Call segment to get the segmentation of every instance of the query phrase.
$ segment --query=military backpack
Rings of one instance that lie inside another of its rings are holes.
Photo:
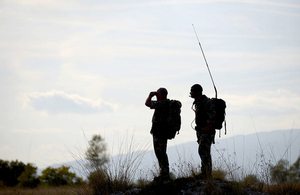
[[[166,138],[168,139],[172,139],[175,137],[176,133],[179,134],[179,131],[181,127],[181,117],[180,115],[181,111],[181,107],[182,105],[180,101],[176,100],[170,100],[169,105],[168,112],[168,116],[166,121],[167,123],[166,134]]]

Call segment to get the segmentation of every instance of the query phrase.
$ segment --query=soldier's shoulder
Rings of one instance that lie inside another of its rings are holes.
[[[168,99],[163,99],[165,100],[157,101],[152,101],[151,103],[151,107],[154,108],[158,108],[167,107],[169,104],[170,100]]]
[[[203,104],[206,105],[212,105],[213,104],[212,99],[207,97],[207,96],[204,95],[204,97],[202,101]]]

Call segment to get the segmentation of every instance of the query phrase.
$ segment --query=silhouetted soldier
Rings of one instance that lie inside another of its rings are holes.
[[[213,176],[211,175],[212,169],[211,148],[211,144],[214,143],[215,135],[216,132],[213,125],[215,121],[216,112],[215,107],[212,102],[211,99],[207,98],[204,94],[202,94],[203,90],[200,84],[196,84],[191,87],[190,96],[192,98],[194,98],[193,106],[194,106],[196,127],[195,128],[197,137],[197,141],[199,145],[198,150],[201,160],[201,170],[200,179],[209,179]]]
[[[156,92],[151,92],[146,100],[145,105],[151,108],[151,109],[155,109],[152,119],[152,127],[150,132],[153,136],[153,142],[155,154],[158,160],[160,169],[160,176],[155,178],[155,180],[165,180],[169,179],[169,166],[168,157],[166,152],[167,148],[167,139],[165,135],[164,136],[164,132],[166,132],[166,121],[168,114],[168,109],[170,101],[167,97],[168,91],[164,88],[159,88]],[[153,101],[151,100],[153,96],[157,96],[157,101]]]

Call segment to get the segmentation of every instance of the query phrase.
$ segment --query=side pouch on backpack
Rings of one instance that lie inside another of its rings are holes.
[[[181,117],[180,115],[181,111],[181,107],[182,105],[180,101],[176,100],[171,100],[169,106],[169,114],[167,120],[167,124],[168,128],[166,130],[166,138],[169,139],[173,139],[177,132],[179,135],[179,131],[181,127]]]
[[[214,127],[219,130],[222,129],[223,125],[223,123],[225,120],[226,110],[225,112],[226,106],[226,102],[222,99],[212,98],[212,102],[215,106],[216,112],[216,117]],[[225,133],[226,135],[226,131],[225,129]],[[226,124],[225,127],[226,129]]]

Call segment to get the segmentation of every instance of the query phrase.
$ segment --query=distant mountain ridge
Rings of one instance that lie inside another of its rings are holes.
[[[215,144],[212,147],[213,167],[218,168],[227,165],[234,167],[241,167],[243,171],[249,171],[252,173],[259,170],[256,168],[262,163],[276,164],[277,161],[281,159],[287,159],[291,164],[295,162],[300,155],[300,129],[295,130],[282,130],[267,132],[263,132],[247,135],[237,135],[232,137],[219,139],[216,134]],[[171,171],[184,171],[180,169],[188,163],[192,164],[195,166],[200,164],[200,158],[198,154],[198,145],[196,141],[192,142],[189,142],[175,146],[168,147],[167,151],[169,159],[170,169]],[[149,171],[147,177],[151,179],[151,171],[154,165],[158,167],[156,158],[153,150],[145,151],[145,152],[140,164],[139,168],[146,172]],[[86,162],[86,160],[82,160],[59,164],[55,164],[51,167],[59,167],[63,165],[70,166],[72,171],[73,171],[79,176],[84,178],[88,175],[88,171],[83,166]],[[111,157],[115,163],[120,156],[120,155]],[[138,152],[135,152],[138,156]]]

